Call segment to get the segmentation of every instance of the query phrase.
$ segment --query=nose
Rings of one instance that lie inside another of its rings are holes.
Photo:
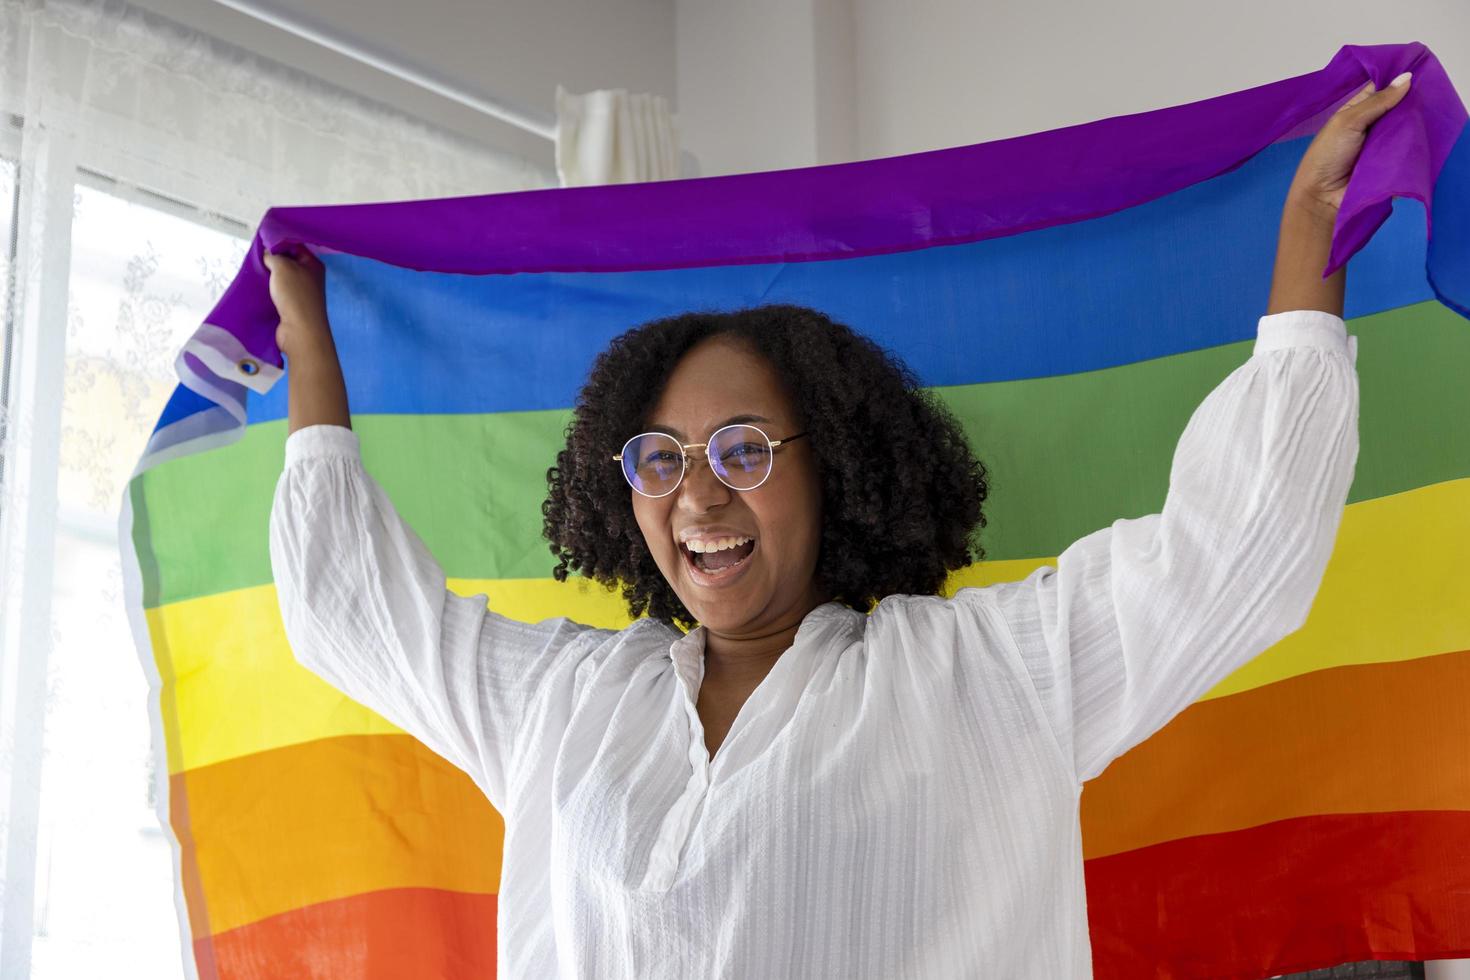
[[[678,489],[678,506],[692,513],[703,513],[729,502],[733,491],[717,478],[705,458],[690,458],[688,470]]]

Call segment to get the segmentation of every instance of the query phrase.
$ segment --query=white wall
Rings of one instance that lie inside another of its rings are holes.
[[[1268,0],[1110,0],[1106,3],[1054,0],[1003,3],[966,0],[766,0],[742,4],[704,0],[676,0],[678,105],[686,140],[707,174],[837,162],[980,142],[1201,99],[1322,68],[1341,44],[1421,40],[1435,50],[1466,96],[1470,96],[1470,2],[1460,0]],[[845,59],[840,38],[844,24],[851,38]],[[796,62],[804,50],[810,70]]]
[[[1107,3],[1043,0],[1009,4],[951,0],[853,0],[858,28],[859,152],[868,157],[988,140],[1193,101],[1322,68],[1341,45],[1423,41],[1438,54],[1464,93],[1470,96],[1470,4],[1460,0],[1234,0],[1227,2],[1182,2],[1178,0],[1115,0]]]
[[[817,102],[813,8],[810,0],[744,0],[738,3],[715,0],[679,1],[676,19],[677,112],[682,146],[696,155],[702,175],[806,166],[818,158],[816,134]]]

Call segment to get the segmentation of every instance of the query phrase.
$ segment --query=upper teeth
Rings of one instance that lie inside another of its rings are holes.
[[[691,552],[700,553],[710,553],[737,547],[749,543],[753,539],[746,537],[724,537],[715,539],[692,539],[684,542]]]

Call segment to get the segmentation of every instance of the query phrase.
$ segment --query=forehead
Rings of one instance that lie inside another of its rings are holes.
[[[699,343],[682,357],[671,374],[648,419],[649,426],[671,430],[689,439],[702,439],[728,419],[738,416],[760,416],[779,426],[790,424],[794,416],[794,406],[775,369],[766,358],[744,343],[729,337],[716,337]],[[771,432],[770,437],[778,439],[783,433]]]

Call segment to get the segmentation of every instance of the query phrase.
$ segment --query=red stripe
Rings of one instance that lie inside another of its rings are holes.
[[[460,980],[493,980],[496,968],[496,896],[422,888],[404,888],[373,892],[307,906],[197,940],[194,945],[201,980],[309,980]]]
[[[1322,968],[1353,960],[1470,957],[1470,811],[1422,811],[1305,817],[1236,832],[1187,838],[1086,862],[1089,916],[1096,980],[1253,980],[1279,973]],[[393,889],[312,905],[196,941],[195,950],[202,980],[274,980],[279,977],[363,980],[494,976],[496,896],[429,889]]]
[[[1182,839],[1086,861],[1089,918],[1096,980],[1248,980],[1362,960],[1416,960],[1470,956],[1470,811],[1412,811],[1395,813],[1310,816],[1244,830]]]

